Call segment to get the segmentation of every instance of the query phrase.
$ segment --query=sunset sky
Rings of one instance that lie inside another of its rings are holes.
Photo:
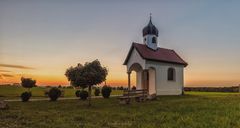
[[[109,71],[107,79],[107,83],[114,86],[127,84],[126,66],[122,65],[132,42],[142,43],[142,30],[149,20],[149,14],[152,13],[153,24],[159,29],[159,47],[174,49],[189,65],[185,69],[185,86],[232,86],[240,84],[240,15],[239,0],[180,0],[134,0],[130,2],[129,0],[97,0],[93,1],[69,0],[0,0],[0,84],[9,83],[16,83],[20,82],[20,77],[30,77],[37,80],[37,85],[67,85],[68,82],[64,74],[67,68],[71,66],[76,66],[78,62],[83,64],[88,61],[99,59],[103,65],[107,67]]]

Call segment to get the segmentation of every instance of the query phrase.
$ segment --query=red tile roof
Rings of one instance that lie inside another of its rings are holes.
[[[133,42],[130,50],[127,56],[127,57],[124,62],[124,65],[126,65],[133,49],[134,48],[135,48],[143,59],[155,61],[170,63],[178,64],[183,65],[186,67],[188,64],[173,50],[162,48],[158,48],[157,50],[153,50],[149,48],[144,44],[134,43]]]

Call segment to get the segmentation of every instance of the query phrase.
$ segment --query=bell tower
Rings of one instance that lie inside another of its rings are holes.
[[[147,47],[148,47],[154,50],[156,50],[158,46],[158,41],[157,43],[158,39],[158,30],[152,23],[152,17],[150,13],[150,19],[148,25],[144,27],[142,31],[143,35],[143,41],[145,45],[146,43]]]

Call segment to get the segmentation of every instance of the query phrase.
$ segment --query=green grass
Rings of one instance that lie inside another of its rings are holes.
[[[0,99],[19,99],[19,96],[24,92],[28,90],[20,86],[0,86]],[[33,87],[32,89],[31,87],[32,97],[33,98],[41,98],[45,97],[44,94],[45,91],[50,89],[51,88],[41,87]],[[72,88],[62,88],[60,89],[64,90],[64,97],[75,97],[75,92],[76,90]],[[113,90],[111,94],[112,95],[121,95],[122,93],[122,91],[118,90]],[[93,96],[94,94],[94,89],[92,92]]]
[[[240,93],[236,92],[203,92],[195,91],[194,91],[187,92],[187,95],[191,95],[204,96],[204,95],[209,96],[214,96],[229,95],[235,95]]]
[[[133,102],[129,105],[119,105],[117,98],[103,99],[92,99],[93,106],[88,109],[86,101],[76,100],[67,100],[54,102],[46,101],[39,101],[23,103],[24,102],[9,102],[10,110],[0,110],[0,126],[4,128],[34,128],[38,127],[51,128],[78,128],[86,127],[97,128],[95,127],[104,128],[116,128],[120,127],[127,128],[129,127],[134,128],[153,128],[151,127],[160,128],[240,128],[240,97],[239,93],[225,93],[187,92],[185,96],[160,96],[154,101],[149,101],[142,103],[137,103]]]

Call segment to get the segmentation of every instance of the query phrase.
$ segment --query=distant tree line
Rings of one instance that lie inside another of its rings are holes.
[[[209,92],[239,92],[240,90],[240,86],[234,86],[230,87],[184,87],[184,91],[194,91]]]
[[[126,90],[129,89],[125,86],[110,86],[112,90]],[[61,88],[74,88],[79,89],[77,87],[71,86],[65,86],[59,85],[56,87]],[[91,87],[94,89],[99,88],[103,88],[100,86],[98,87]],[[43,86],[47,88],[52,88],[52,86]],[[135,87],[134,85],[133,87]]]

